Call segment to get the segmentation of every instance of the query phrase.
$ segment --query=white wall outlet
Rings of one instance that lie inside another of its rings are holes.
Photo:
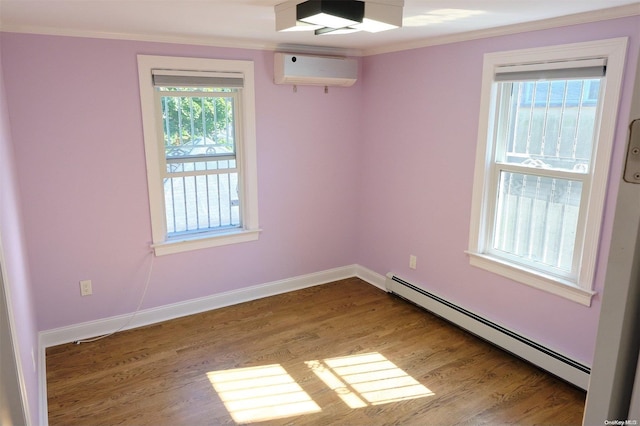
[[[87,296],[92,294],[92,284],[91,280],[82,280],[84,281],[80,281],[80,285],[81,295],[83,296]]]
[[[417,257],[414,255],[410,255],[409,264],[409,268],[415,270],[417,267]]]

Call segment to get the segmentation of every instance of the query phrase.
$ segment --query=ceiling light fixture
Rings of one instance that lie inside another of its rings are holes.
[[[296,5],[297,15],[297,21],[301,21],[308,24],[319,25],[323,27],[338,29],[361,23],[364,17],[364,2],[356,0],[309,0]]]
[[[295,31],[314,30],[316,35],[333,34],[343,34],[360,31],[377,32],[397,28],[402,26],[404,0],[367,0],[363,1],[355,0],[290,0],[284,3],[275,6],[276,26],[276,31]]]

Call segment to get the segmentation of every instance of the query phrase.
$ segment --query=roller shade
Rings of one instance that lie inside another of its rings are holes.
[[[238,73],[204,72],[199,72],[172,70],[165,70],[153,69],[152,73],[153,87],[209,87],[232,88],[242,88],[244,84],[244,79],[242,74]]]
[[[578,79],[601,78],[606,75],[606,59],[602,58],[590,59],[559,62],[513,65],[497,67],[495,71],[494,80],[498,82],[521,81],[555,80],[566,79]]]

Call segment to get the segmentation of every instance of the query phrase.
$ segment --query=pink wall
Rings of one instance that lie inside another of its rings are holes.
[[[358,128],[354,124],[359,114],[360,87],[331,89],[328,95],[320,87],[299,87],[295,94],[290,86],[273,85],[273,52],[136,42],[11,34],[3,35],[3,57],[21,193],[24,203],[24,218],[39,331],[133,312],[142,292],[150,258],[148,247],[151,238],[136,58],[137,53],[254,60],[256,72],[257,134],[260,225],[264,230],[258,241],[166,256],[156,258],[151,283],[143,308],[150,308],[351,264],[355,261],[355,205]],[[92,279],[93,296],[81,298],[78,281]]]
[[[1,266],[6,280],[4,284],[5,292],[13,314],[12,318],[17,338],[13,343],[19,349],[21,373],[26,391],[32,424],[39,424],[38,405],[38,378],[33,366],[32,351],[37,358],[38,352],[38,340],[34,306],[32,302],[28,260],[27,260],[21,215],[21,202],[17,186],[13,148],[7,108],[3,69],[4,63],[0,54],[0,248],[3,257]],[[2,45],[4,36],[0,35],[0,46]]]
[[[640,40],[640,16],[611,21],[425,48],[364,58],[363,92],[364,124],[361,166],[358,263],[381,273],[393,272],[426,289],[588,364],[592,361],[613,217],[613,210],[620,173],[629,116],[630,98]],[[590,308],[566,300],[470,266],[464,251],[468,246],[471,200],[478,125],[483,54],[489,52],[610,38],[629,35],[630,41],[613,161],[595,288],[599,292]],[[418,256],[418,268],[414,272],[407,267],[410,253]]]
[[[12,34],[3,35],[3,63],[16,158],[38,331],[131,312],[137,304],[149,262],[150,230],[136,64],[136,53],[255,60],[256,72],[260,226],[264,229],[259,241],[158,257],[144,309],[359,262],[381,274],[393,271],[445,297],[584,362],[591,363],[601,298],[588,308],[470,267],[466,254],[478,115],[482,56],[486,52],[622,36],[631,36],[629,64],[634,64],[640,42],[639,17],[366,57],[362,61],[362,81],[352,88],[332,88],[327,96],[321,88],[277,86],[272,83],[273,52],[123,41]],[[610,198],[614,201],[628,115],[633,65],[628,65],[615,152]],[[601,291],[613,213],[609,204],[604,220],[604,232],[596,288]],[[94,296],[80,298],[78,280],[93,279]],[[408,270],[408,254],[418,255],[418,270]]]

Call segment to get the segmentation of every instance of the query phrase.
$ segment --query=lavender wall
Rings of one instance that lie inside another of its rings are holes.
[[[488,52],[623,36],[631,38],[612,174],[619,175],[630,100],[628,95],[640,42],[639,17],[611,21],[379,55],[362,59],[361,81],[351,88],[332,88],[327,96],[321,88],[277,86],[272,83],[272,52],[125,41],[13,34],[2,35],[2,56],[15,153],[33,295],[37,313],[37,330],[46,330],[131,312],[139,300],[150,259],[148,244],[151,238],[135,54],[153,54],[255,60],[256,84],[260,226],[264,229],[259,241],[156,258],[151,285],[143,308],[149,308],[359,262],[381,274],[392,271],[460,304],[584,362],[591,363],[601,296],[588,308],[471,267],[466,256],[483,53]],[[612,178],[595,289],[601,291],[609,243],[617,179]],[[93,279],[94,296],[82,298],[79,294],[78,280]],[[418,270],[408,270],[408,254],[418,255]]]
[[[17,335],[17,341],[13,342],[19,351],[20,366],[26,394],[32,424],[39,424],[38,405],[38,377],[33,367],[32,350],[36,357],[38,353],[38,340],[34,306],[32,302],[28,260],[27,262],[21,214],[21,204],[17,186],[14,157],[7,107],[3,68],[6,63],[0,55],[0,248],[0,253],[3,257],[2,269],[6,280],[4,284],[7,300],[13,315],[11,319]],[[0,47],[4,40],[4,36],[0,36]]]
[[[10,34],[3,35],[3,57],[21,193],[24,204],[24,219],[39,330],[46,330],[134,311],[142,292],[150,258],[148,247],[151,237],[137,71],[136,54],[150,54],[255,60],[260,228],[264,229],[258,241],[166,256],[156,258],[152,278],[143,309],[163,305],[351,264],[355,261],[356,194],[357,125],[361,87],[331,89],[328,95],[320,87],[299,87],[295,94],[290,86],[273,85],[273,52],[106,40]],[[81,298],[78,281],[93,279],[93,296]]]
[[[364,118],[359,209],[358,263],[381,273],[392,271],[437,294],[588,364],[592,361],[613,217],[613,210],[622,161],[629,115],[630,97],[640,41],[640,16],[603,22],[405,51],[365,58],[363,65],[363,114]],[[470,266],[464,251],[468,246],[471,200],[478,125],[483,54],[490,52],[611,38],[630,36],[629,49],[611,173],[595,287],[597,293],[590,308],[560,298]],[[418,268],[414,271],[408,268],[409,254],[418,256]]]

